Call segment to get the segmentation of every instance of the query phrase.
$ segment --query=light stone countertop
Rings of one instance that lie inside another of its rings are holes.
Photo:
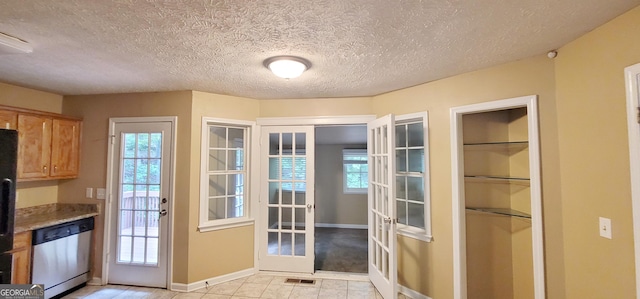
[[[42,228],[71,221],[92,217],[99,215],[98,204],[62,204],[57,203],[32,207],[17,209],[16,212],[14,233],[18,233]]]

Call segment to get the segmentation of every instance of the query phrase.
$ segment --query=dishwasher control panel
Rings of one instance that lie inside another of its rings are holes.
[[[34,246],[40,244],[52,241],[81,233],[87,231],[93,230],[94,226],[94,217],[88,218],[64,223],[36,230],[33,232],[33,236],[32,243]]]

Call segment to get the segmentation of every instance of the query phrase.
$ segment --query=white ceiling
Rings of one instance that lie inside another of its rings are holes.
[[[255,98],[302,98],[371,96],[506,62],[538,55],[559,47],[640,4],[640,0],[528,0],[506,1],[493,0],[471,1],[447,0],[260,0],[171,0],[22,0],[18,1],[0,1],[0,32],[21,38],[34,46],[33,54],[0,54],[0,81],[66,95],[183,90],[193,90]],[[285,80],[275,77],[263,66],[263,60],[274,55],[296,55],[309,59],[314,65],[298,79]]]

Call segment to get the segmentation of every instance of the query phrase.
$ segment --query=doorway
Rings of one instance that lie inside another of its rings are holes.
[[[314,271],[322,271],[356,273],[366,274],[368,270],[367,211],[368,175],[367,140],[367,130],[365,125],[330,125],[330,126],[315,126],[316,166],[315,172],[316,182],[315,237],[315,252]]]
[[[637,298],[640,298],[640,122],[639,118],[640,104],[640,63],[625,68],[626,97],[627,99],[627,116],[630,160],[630,168],[631,188],[635,252],[636,288]]]
[[[119,118],[110,120],[110,140],[108,170],[108,186],[110,195],[106,210],[105,237],[105,268],[102,273],[106,283],[166,288],[169,282],[170,272],[169,254],[173,185],[173,168],[175,157],[175,117],[163,117],[159,118]]]

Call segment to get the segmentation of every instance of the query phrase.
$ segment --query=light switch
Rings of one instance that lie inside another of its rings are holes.
[[[97,188],[96,191],[96,198],[99,199],[105,199],[106,197],[106,189],[104,188]]]
[[[86,188],[86,192],[85,194],[86,198],[93,198],[93,188]]]
[[[605,238],[612,239],[611,219],[600,217],[599,218],[599,226],[600,236]]]

